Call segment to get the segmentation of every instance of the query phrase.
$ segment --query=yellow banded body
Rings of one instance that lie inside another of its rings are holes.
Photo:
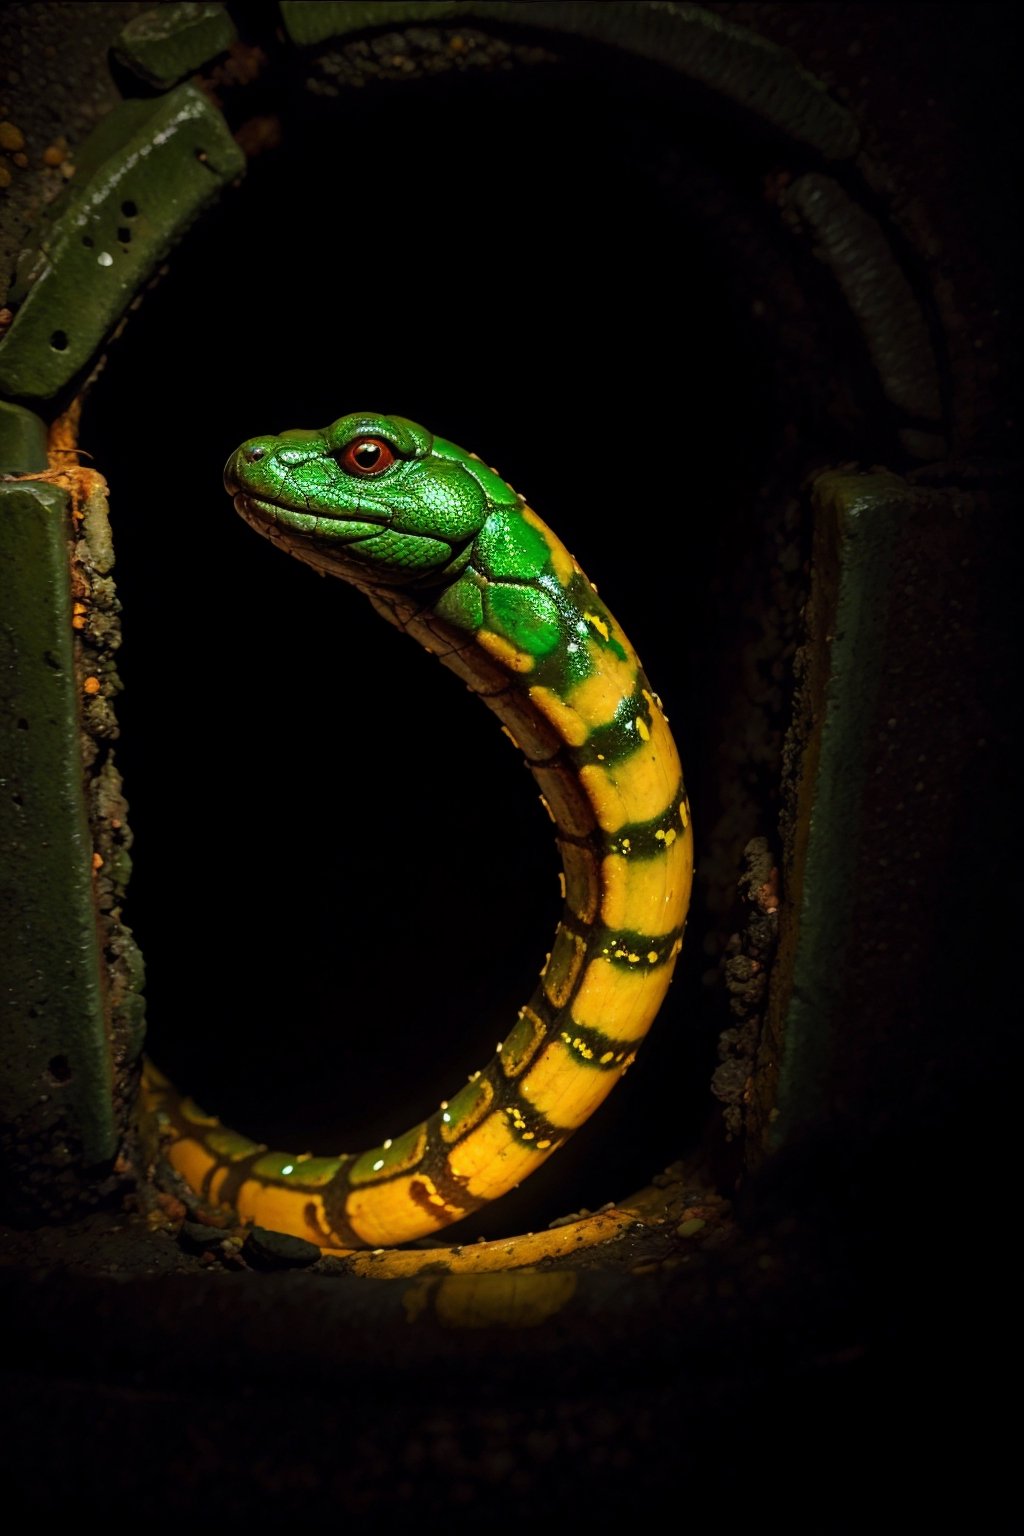
[[[167,1135],[166,1160],[204,1201],[233,1208],[241,1219],[335,1248],[378,1247],[409,1241],[441,1229],[519,1184],[590,1116],[629,1067],[665,996],[682,942],[692,878],[692,834],[679,757],[662,708],[627,638],[567,550],[533,510],[521,503],[517,514],[545,546],[544,589],[557,614],[557,637],[541,656],[500,622],[488,622],[490,587],[486,572],[474,572],[484,618],[472,635],[446,619],[442,607],[405,588],[368,593],[379,612],[425,646],[484,700],[525,755],[555,828],[562,861],[563,910],[539,984],[490,1062],[434,1113],[406,1133],[358,1155],[315,1157],[273,1152],[227,1129],[184,1098],[152,1067],[146,1067],[145,1102]]]

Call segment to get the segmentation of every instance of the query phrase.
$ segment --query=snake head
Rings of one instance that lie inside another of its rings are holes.
[[[297,430],[249,439],[232,454],[224,470],[225,486],[241,516],[256,530],[304,562],[367,588],[426,585],[449,580],[465,565],[474,539],[495,509],[516,505],[516,494],[498,475],[473,456],[402,417],[361,412],[346,415],[320,431]]]

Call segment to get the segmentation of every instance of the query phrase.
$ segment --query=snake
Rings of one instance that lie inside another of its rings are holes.
[[[682,944],[693,874],[692,825],[678,751],[663,708],[623,630],[564,544],[514,489],[482,459],[401,416],[357,411],[320,430],[295,429],[245,440],[228,459],[223,482],[241,518],[277,549],[362,591],[382,617],[417,641],[482,699],[525,758],[556,833],[563,907],[538,985],[487,1064],[413,1128],[360,1153],[329,1156],[275,1152],[226,1126],[185,1097],[150,1063],[146,1063],[142,1102],[159,1127],[164,1160],[198,1198],[252,1223],[336,1250],[389,1247],[430,1236],[518,1186],[591,1117],[629,1067],[663,1003]]]

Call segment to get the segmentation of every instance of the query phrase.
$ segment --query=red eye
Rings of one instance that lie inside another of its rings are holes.
[[[337,457],[337,461],[345,472],[364,478],[381,474],[395,462],[396,455],[390,444],[379,438],[367,437],[357,439],[348,445]]]

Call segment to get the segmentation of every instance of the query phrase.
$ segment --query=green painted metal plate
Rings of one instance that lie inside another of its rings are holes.
[[[130,303],[201,211],[218,197],[224,185],[243,172],[245,160],[220,114],[195,87],[187,84],[154,101],[126,101],[109,113],[82,148],[74,182],[38,230],[38,246],[23,263],[11,297],[18,306],[13,324],[0,346],[0,391],[23,401],[50,401],[87,367]]]

